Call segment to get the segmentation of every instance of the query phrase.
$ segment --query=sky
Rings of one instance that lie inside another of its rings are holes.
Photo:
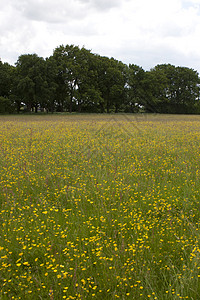
[[[200,74],[200,0],[55,0],[0,0],[0,57],[3,62],[7,62],[14,65],[20,55],[34,53],[45,58],[53,55],[53,50],[61,45],[71,44],[91,50],[91,52],[104,56],[112,57],[127,64],[136,64],[146,70],[149,70],[159,64],[169,63],[178,66],[188,67],[198,71]]]

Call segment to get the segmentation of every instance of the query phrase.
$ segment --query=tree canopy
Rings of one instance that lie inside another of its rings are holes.
[[[200,78],[198,72],[190,68],[171,65],[172,64],[159,64],[149,71],[145,71],[142,67],[134,64],[127,65],[122,62],[115,59],[94,54],[89,50],[72,45],[61,45],[54,50],[52,55],[45,59],[35,54],[28,54],[20,55],[14,67],[0,61],[0,113],[29,112],[76,112],[133,112],[181,113],[200,113]]]

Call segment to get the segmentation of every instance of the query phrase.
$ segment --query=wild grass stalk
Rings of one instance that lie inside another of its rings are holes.
[[[198,146],[200,142],[200,118],[196,116],[160,116],[117,116],[59,116],[5,117],[0,120],[0,254],[0,299],[192,299],[200,298],[200,270],[199,226],[200,150]]]

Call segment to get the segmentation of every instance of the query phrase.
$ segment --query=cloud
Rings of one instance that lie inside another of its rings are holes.
[[[66,23],[71,20],[75,18],[84,18],[85,4],[81,3],[77,0],[70,0],[66,1],[62,0],[52,1],[53,0],[48,1],[36,0],[21,0],[19,1],[15,1],[14,5],[15,9],[21,12],[22,16],[29,20],[46,22],[59,23]]]
[[[110,1],[106,0],[79,0],[80,3],[86,3],[90,5],[92,7],[96,8],[98,10],[102,10],[102,11],[116,7],[120,6],[121,0],[108,0]]]
[[[199,51],[200,45],[200,0],[109,0],[53,0],[8,0],[2,2],[0,14],[0,43],[1,51],[0,55],[4,60],[12,63],[16,61],[19,55],[25,53],[38,53],[38,55],[46,57],[52,54],[54,49],[62,44],[71,44],[83,46],[95,53],[106,56],[113,57],[127,63],[134,63],[144,67],[145,69],[153,67],[158,63],[170,63],[190,66],[200,70],[200,55]]]
[[[109,0],[111,1],[103,0],[59,0],[55,1],[51,0],[47,1],[43,0],[17,0],[19,1],[9,0],[13,2],[13,6],[17,11],[21,12],[22,16],[29,20],[57,23],[66,23],[72,20],[77,19],[84,19],[93,11],[105,12],[111,9],[119,6],[122,0]]]

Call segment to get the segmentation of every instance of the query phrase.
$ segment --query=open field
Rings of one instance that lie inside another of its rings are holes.
[[[52,300],[69,299],[188,299],[200,300],[200,126],[200,116],[150,115],[64,115],[34,116],[0,116],[0,299],[48,299]]]

